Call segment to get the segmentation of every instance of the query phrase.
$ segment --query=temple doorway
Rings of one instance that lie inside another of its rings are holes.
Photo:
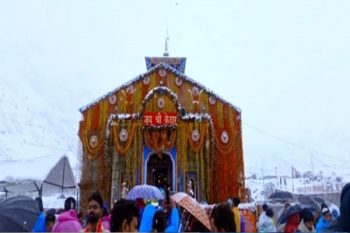
[[[153,185],[159,188],[167,189],[173,187],[173,165],[171,159],[169,155],[165,153],[158,154],[154,153],[155,154],[151,154],[148,160],[147,165],[147,184]]]

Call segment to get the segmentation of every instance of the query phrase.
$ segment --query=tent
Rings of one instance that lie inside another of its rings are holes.
[[[67,156],[63,156],[51,170],[43,182],[44,184],[48,184],[53,186],[58,187],[61,189],[62,193],[60,197],[65,198],[63,194],[64,189],[69,189],[76,188],[76,183],[74,175],[70,164]]]

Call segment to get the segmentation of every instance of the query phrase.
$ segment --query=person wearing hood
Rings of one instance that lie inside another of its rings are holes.
[[[306,209],[306,208],[302,210],[301,216],[302,219],[299,225],[297,232],[316,232],[314,226],[314,218],[313,214],[310,209]]]
[[[321,209],[321,213],[322,215],[318,222],[317,223],[316,228],[316,232],[325,232],[330,231],[333,225],[333,221],[329,208],[325,205],[323,204]]]
[[[60,215],[58,216],[56,225],[52,228],[52,232],[80,232],[82,229],[82,227],[77,216],[77,212],[72,209],[69,210],[64,212]]]
[[[52,232],[77,232],[81,231],[82,227],[79,220],[77,216],[77,212],[75,211],[76,203],[75,199],[73,197],[69,197],[65,200],[64,207],[64,212],[62,213],[58,216],[56,224],[52,227]]]

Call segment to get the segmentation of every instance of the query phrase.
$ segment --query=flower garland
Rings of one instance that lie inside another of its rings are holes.
[[[195,152],[198,153],[201,149],[203,145],[203,143],[206,137],[207,127],[208,126],[206,121],[202,121],[199,128],[200,128],[199,133],[199,138],[197,141],[193,140],[192,133],[193,131],[194,133],[195,128],[198,128],[194,125],[196,125],[196,121],[195,123],[188,123],[187,132],[187,139],[191,149]]]
[[[87,154],[90,159],[96,157],[101,150],[103,146],[105,143],[105,129],[93,132],[83,132],[81,136],[83,140],[82,140],[84,152]],[[90,140],[93,136],[96,141],[96,142],[95,146],[91,146]]]
[[[112,123],[112,128],[113,140],[116,151],[121,155],[125,155],[128,151],[130,149],[131,143],[133,140],[135,129],[137,123],[133,122],[132,121],[131,126],[130,134],[124,143],[125,144],[124,147],[121,145],[119,136],[117,133],[117,131],[120,127],[119,123]]]

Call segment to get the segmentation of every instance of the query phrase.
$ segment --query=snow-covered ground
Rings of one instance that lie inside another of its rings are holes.
[[[315,177],[314,179],[310,179],[310,177],[306,177],[294,178],[284,176],[282,177],[277,177],[269,176],[271,177],[258,178],[254,179],[250,178],[245,181],[246,188],[249,188],[251,191],[251,196],[254,201],[261,202],[267,200],[270,195],[277,190],[286,191],[297,194],[311,194],[334,193],[340,193],[343,186],[344,182],[335,176],[323,177]]]

